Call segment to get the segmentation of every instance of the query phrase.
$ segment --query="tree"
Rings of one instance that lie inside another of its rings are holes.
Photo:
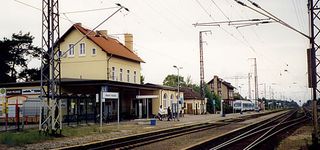
[[[40,69],[35,68],[31,68],[31,69],[26,68],[26,69],[19,73],[19,79],[23,80],[24,81],[31,81],[40,80],[41,78],[41,74]]]
[[[178,77],[177,75],[173,75],[174,74],[170,75],[166,75],[168,76],[164,79],[163,84],[164,85],[175,87],[177,87],[178,83]],[[182,87],[186,87],[186,84],[184,80],[184,77],[180,76],[179,76],[179,80],[181,88]]]
[[[0,77],[4,77],[5,78],[0,78],[0,82],[16,82],[17,79],[26,79],[29,75],[29,78],[34,75],[31,74],[38,74],[34,72],[36,71],[40,72],[40,70],[39,69],[35,69],[27,70],[29,69],[27,65],[31,59],[40,59],[41,51],[41,49],[33,45],[33,43],[34,37],[28,33],[24,34],[20,31],[19,33],[13,33],[11,39],[4,38],[0,43],[0,51],[1,55],[0,64],[2,70]],[[8,56],[6,57],[1,57],[3,56]],[[22,70],[23,71],[18,71],[18,70]]]
[[[140,77],[140,84],[144,84],[145,77],[142,75]]]
[[[207,99],[207,103],[206,108],[207,112],[212,113],[214,113],[214,109],[216,110],[220,110],[220,104],[221,98],[217,95],[215,93],[211,93],[210,89],[207,84],[203,84],[206,85],[204,89],[205,89],[205,96]],[[192,85],[193,90],[200,93],[200,86],[195,84]],[[215,101],[215,105],[214,106],[213,101]]]
[[[6,47],[9,47],[9,44],[3,41],[0,41],[0,69],[1,67],[0,76],[0,83],[7,82],[10,80],[10,76],[8,75],[10,70],[9,61],[9,51],[6,50]]]
[[[244,98],[239,94],[241,93],[234,93],[234,99],[237,100],[243,100]]]

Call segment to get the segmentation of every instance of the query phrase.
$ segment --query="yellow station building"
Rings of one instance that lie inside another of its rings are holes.
[[[97,121],[96,117],[100,111],[100,103],[102,95],[102,90],[119,93],[119,104],[114,100],[108,100],[107,98],[103,104],[103,113],[106,121],[111,121],[116,119],[117,110],[118,104],[120,109],[120,119],[147,118],[152,117],[158,113],[159,106],[163,105],[165,109],[170,106],[174,113],[183,108],[178,103],[178,93],[176,88],[163,86],[152,84],[141,84],[140,78],[141,74],[141,63],[145,63],[133,50],[133,38],[132,34],[124,34],[124,44],[108,35],[106,30],[93,31],[84,27],[79,23],[73,25],[63,34],[58,43],[60,46],[61,72],[62,108],[63,122],[75,122],[80,123],[83,121]],[[10,83],[0,84],[0,88],[4,88],[8,90],[15,90],[19,91],[33,89],[40,90],[40,81],[32,81],[34,82]],[[21,92],[10,96],[11,99],[15,99],[15,97],[25,97],[20,106],[30,105],[32,99],[32,105],[37,106],[40,102],[39,97],[39,93],[33,93],[33,95],[26,95]],[[180,92],[180,97],[183,98],[183,92]]]

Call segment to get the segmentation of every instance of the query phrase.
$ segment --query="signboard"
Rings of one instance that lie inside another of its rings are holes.
[[[41,94],[41,89],[23,89],[22,92],[23,95],[34,95]]]
[[[22,90],[20,89],[7,89],[6,91],[6,95],[21,95],[22,94]]]
[[[138,95],[137,94],[136,99],[141,99],[154,98],[158,98],[158,95]]]
[[[117,92],[102,92],[102,98],[105,99],[118,99],[119,97],[119,93]]]

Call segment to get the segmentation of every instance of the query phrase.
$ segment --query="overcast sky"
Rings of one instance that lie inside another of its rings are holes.
[[[281,95],[287,99],[300,100],[304,101],[310,97],[310,92],[307,88],[306,50],[308,46],[308,40],[301,35],[277,23],[237,28],[233,26],[223,25],[219,27],[193,27],[193,23],[247,19],[266,18],[236,3],[232,0],[125,0],[59,0],[61,13],[60,26],[60,31],[62,35],[73,23],[80,22],[86,27],[92,29],[117,9],[109,9],[79,13],[67,13],[74,11],[114,7],[117,2],[128,8],[129,12],[123,11],[118,13],[98,28],[108,30],[108,33],[123,41],[122,33],[132,33],[134,37],[134,49],[146,63],[142,65],[142,72],[147,82],[161,84],[166,75],[177,73],[176,69],[171,66],[175,65],[183,67],[180,72],[183,77],[191,76],[194,83],[199,83],[200,78],[199,65],[199,31],[211,30],[212,34],[204,35],[204,57],[205,81],[211,80],[213,76],[217,75],[232,83],[244,96],[248,96],[248,79],[234,80],[235,76],[243,77],[253,70],[253,62],[250,58],[257,58],[259,84],[266,84],[266,97],[270,98],[269,85],[274,90],[275,98],[280,98]],[[40,46],[41,36],[41,11],[35,8],[41,8],[41,0],[22,0],[25,4],[12,0],[0,1],[0,21],[0,37],[10,37],[12,33],[23,32],[30,32],[35,38],[35,45]],[[308,35],[308,23],[307,0],[255,0],[260,6],[282,19],[286,22],[304,33]],[[259,85],[259,94],[264,97],[264,85]],[[31,66],[37,66],[34,61]]]

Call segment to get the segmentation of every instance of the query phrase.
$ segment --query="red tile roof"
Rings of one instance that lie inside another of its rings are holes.
[[[79,24],[74,24],[74,25],[70,27],[70,29],[60,38],[62,39],[65,37],[74,29],[79,31],[84,35],[88,34],[87,37],[89,39],[97,45],[104,51],[108,54],[109,54],[127,59],[138,62],[144,62],[142,59],[117,40],[112,38],[103,36],[98,34],[95,32],[94,31],[89,34],[88,33],[92,30],[87,29],[83,27]]]

